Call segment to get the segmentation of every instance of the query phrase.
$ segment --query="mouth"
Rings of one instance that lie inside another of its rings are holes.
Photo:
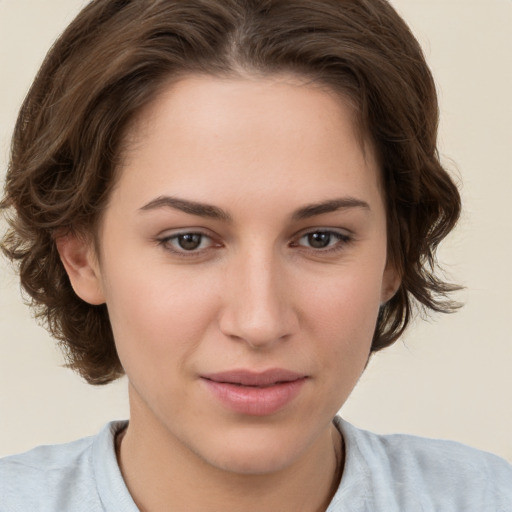
[[[202,378],[213,382],[236,385],[246,387],[252,387],[265,388],[288,383],[307,378],[306,375],[283,369],[271,369],[261,372],[256,372],[248,370],[235,370],[203,375]]]
[[[202,375],[201,379],[214,396],[222,405],[235,412],[241,414],[255,416],[263,416],[276,413],[292,402],[297,396],[308,379],[307,375],[284,369],[272,369],[261,372],[256,372],[248,370],[238,370]]]

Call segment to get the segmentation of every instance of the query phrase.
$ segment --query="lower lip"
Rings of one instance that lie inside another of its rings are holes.
[[[302,378],[294,381],[280,383],[269,387],[259,387],[243,386],[227,383],[217,382],[206,379],[202,379],[211,391],[221,403],[230,409],[238,413],[255,416],[266,416],[277,412],[291,402],[299,393],[307,378]]]

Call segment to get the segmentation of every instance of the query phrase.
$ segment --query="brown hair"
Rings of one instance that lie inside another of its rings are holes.
[[[247,72],[265,74],[288,72],[310,79],[348,96],[357,107],[360,124],[380,157],[387,204],[389,256],[403,279],[397,294],[381,308],[371,350],[377,351],[395,342],[410,321],[413,302],[435,311],[451,312],[455,306],[446,296],[456,288],[436,276],[435,250],[455,224],[460,213],[460,198],[456,187],[441,165],[436,148],[438,108],[434,83],[418,43],[404,22],[385,0],[96,0],[87,5],[56,42],[46,58],[22,106],[15,130],[2,207],[11,225],[0,244],[5,254],[19,265],[21,283],[37,313],[64,348],[70,366],[92,384],[104,384],[124,373],[117,355],[106,307],[87,304],[74,294],[53,240],[58,232],[94,233],[111,190],[124,132],[136,113],[157,95],[165,83],[191,73],[232,76]]]

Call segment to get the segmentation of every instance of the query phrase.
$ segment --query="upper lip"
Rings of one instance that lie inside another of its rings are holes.
[[[220,383],[224,383],[251,386],[268,386],[280,383],[291,382],[308,377],[305,374],[285,369],[277,368],[261,371],[256,371],[244,369],[237,369],[201,375],[202,378]]]

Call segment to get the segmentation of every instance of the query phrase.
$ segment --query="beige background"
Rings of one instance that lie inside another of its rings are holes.
[[[428,323],[418,321],[399,344],[376,356],[343,410],[344,417],[362,427],[381,432],[407,432],[428,436],[454,439],[497,453],[512,461],[512,335],[509,328],[512,315],[512,216],[510,208],[512,185],[512,0],[396,0],[392,1],[412,27],[423,46],[438,83],[442,112],[440,150],[450,169],[462,176],[465,213],[458,229],[440,252],[450,274],[468,288],[461,295],[467,306],[454,316],[437,317]],[[126,381],[102,388],[92,388],[61,366],[61,357],[46,332],[37,326],[20,299],[16,278],[3,261],[0,265],[0,456],[30,448],[36,444],[60,442],[95,433],[106,420],[127,417]],[[10,135],[18,107],[49,45],[85,2],[80,0],[0,0],[0,178],[5,171]]]

